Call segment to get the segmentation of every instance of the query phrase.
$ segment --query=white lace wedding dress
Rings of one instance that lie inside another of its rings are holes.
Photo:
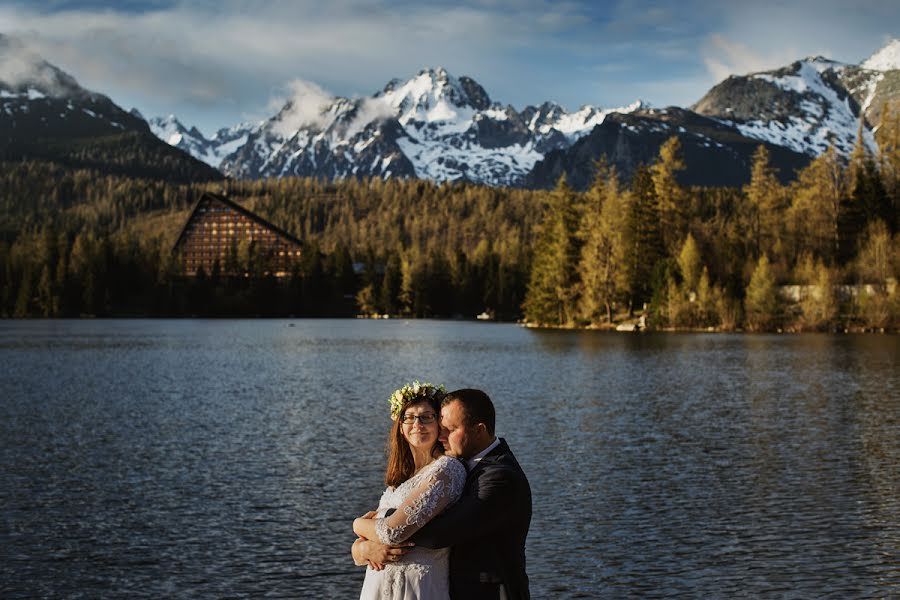
[[[441,456],[405,482],[395,488],[390,487],[385,490],[379,503],[376,530],[381,543],[395,544],[407,539],[432,518],[459,499],[462,493],[466,477],[466,469],[459,460],[446,456]],[[376,571],[368,566],[361,594],[360,600],[438,600],[449,599],[449,548],[433,550],[416,546],[398,561],[386,564],[384,570]],[[384,514],[391,508],[398,510],[385,519]]]

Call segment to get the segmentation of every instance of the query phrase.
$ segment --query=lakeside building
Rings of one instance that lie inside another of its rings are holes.
[[[201,196],[182,229],[173,247],[173,253],[180,256],[184,274],[195,277],[201,269],[208,275],[218,269],[219,274],[234,276],[248,276],[252,273],[280,277],[288,276],[302,255],[302,243],[298,239],[224,196],[207,192]]]

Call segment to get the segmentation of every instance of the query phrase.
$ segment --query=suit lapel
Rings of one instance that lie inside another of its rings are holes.
[[[467,474],[467,483],[473,481],[481,471],[486,467],[494,464],[500,461],[501,457],[508,451],[508,447],[505,441],[501,438],[499,444],[479,461],[473,469]]]

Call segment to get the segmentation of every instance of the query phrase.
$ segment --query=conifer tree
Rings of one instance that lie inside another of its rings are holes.
[[[362,288],[356,295],[356,301],[359,312],[363,315],[377,315],[378,311],[375,294],[374,286],[370,283]]]
[[[816,261],[813,269],[811,285],[807,286],[807,290],[800,304],[804,326],[809,329],[816,330],[831,322],[837,312],[837,304],[834,289],[834,280],[831,270],[820,261]]]
[[[24,318],[32,315],[32,300],[34,291],[32,271],[29,264],[23,272],[21,278],[13,314],[17,318]]]
[[[744,189],[748,201],[751,241],[754,259],[758,259],[762,252],[771,252],[775,247],[779,239],[784,207],[782,202],[783,190],[776,176],[777,171],[770,163],[770,156],[766,147],[761,144],[754,153],[751,170],[751,181]]]
[[[594,183],[586,195],[585,209],[579,236],[583,242],[578,267],[580,286],[579,314],[589,323],[597,323],[602,310],[604,321],[612,323],[613,304],[622,296],[626,286],[626,250],[623,237],[627,215],[627,203],[625,195],[619,190],[618,177],[614,167],[609,167],[605,161],[598,162]]]
[[[764,330],[771,326],[777,317],[778,309],[778,300],[774,276],[770,268],[768,258],[763,254],[759,259],[746,290],[745,302],[746,314],[748,325],[752,330]]]
[[[664,247],[660,229],[660,223],[657,199],[652,179],[647,167],[640,165],[632,178],[630,199],[627,205],[627,214],[623,237],[626,250],[625,265],[625,289],[628,299],[630,314],[650,300],[652,293],[652,275],[657,264],[664,256]]]
[[[677,181],[676,174],[687,168],[681,156],[681,148],[680,141],[676,136],[672,136],[660,147],[658,159],[650,168],[657,199],[663,237],[666,248],[670,255],[675,254],[681,241],[686,233],[686,195],[684,190]]]
[[[708,270],[704,265],[697,286],[696,299],[698,318],[697,325],[709,327],[715,327],[721,325],[725,319],[722,314],[726,300],[722,291],[720,288],[711,284]]]
[[[857,261],[856,271],[859,277],[859,283],[875,285],[885,290],[888,279],[895,276],[894,255],[897,251],[896,240],[892,238],[888,229],[884,222],[877,221],[869,225],[861,241],[861,246]]]
[[[830,146],[827,151],[815,159],[805,168],[800,171],[797,182],[793,186],[793,201],[790,210],[795,257],[808,251],[830,263],[835,262],[838,256],[840,238],[839,227],[841,204],[845,191],[843,169],[838,155],[834,147]]]
[[[399,313],[399,306],[398,299],[400,295],[402,282],[402,270],[400,258],[398,252],[391,252],[389,255],[385,265],[385,269],[380,291],[380,295],[378,305],[383,314],[396,315]]]
[[[860,237],[867,223],[880,219],[887,223],[891,218],[890,209],[882,180],[874,159],[865,142],[862,115],[859,130],[848,168],[849,193],[842,199],[839,217],[839,251],[838,262],[842,264],[847,262],[855,255]]]
[[[881,121],[876,132],[876,140],[879,146],[879,169],[886,194],[886,212],[889,216],[886,223],[892,234],[896,234],[900,229],[900,105],[885,103],[881,113]]]
[[[698,247],[692,234],[688,233],[677,259],[682,276],[685,291],[689,293],[692,292],[696,293],[701,273],[703,267]]]
[[[563,174],[555,190],[549,194],[535,245],[528,287],[523,308],[528,321],[539,324],[558,325],[567,324],[573,319],[575,310],[575,290],[579,247],[576,238],[578,216],[574,192],[569,187]]]
[[[51,273],[51,269],[50,264],[46,263],[43,265],[39,279],[37,291],[38,312],[43,318],[57,316],[58,304],[58,297],[55,290],[54,279]]]

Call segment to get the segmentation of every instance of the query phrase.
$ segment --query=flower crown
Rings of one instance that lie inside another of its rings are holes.
[[[418,402],[434,399],[441,399],[447,394],[443,385],[438,386],[428,383],[421,383],[416,381],[411,384],[408,384],[397,390],[392,394],[389,400],[391,407],[391,420],[397,420],[405,406]]]

